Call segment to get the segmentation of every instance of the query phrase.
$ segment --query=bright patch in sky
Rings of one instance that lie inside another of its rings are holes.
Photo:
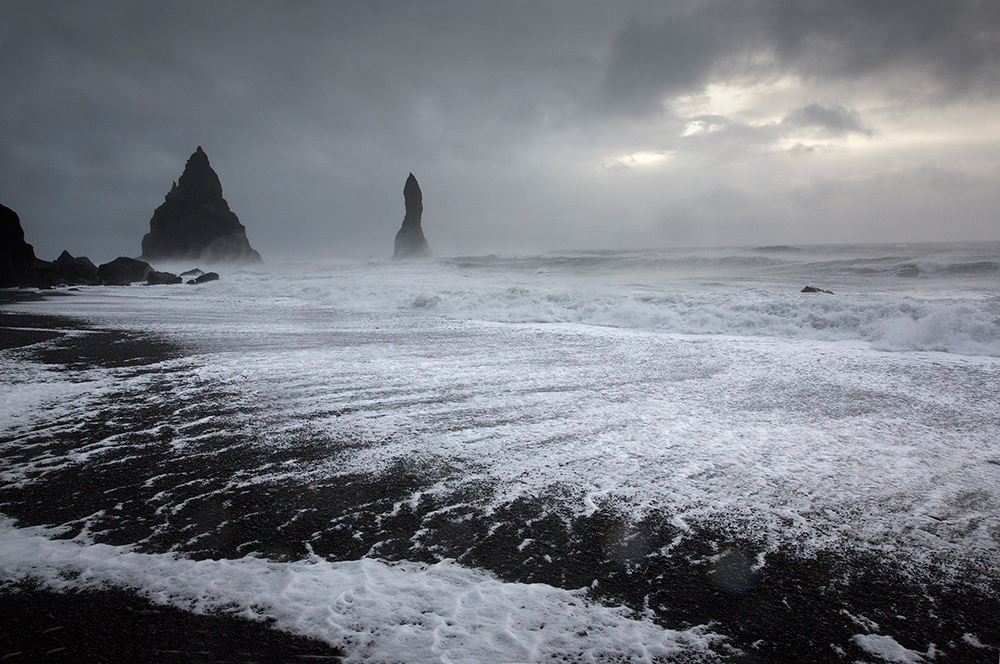
[[[710,123],[702,120],[692,121],[686,124],[685,129],[681,135],[685,137],[690,136],[694,136],[712,133],[722,128],[722,125],[714,123]]]
[[[610,159],[605,162],[605,167],[612,168],[624,168],[651,167],[659,165],[663,163],[671,156],[671,152],[641,151],[623,155]]]
[[[789,77],[784,77],[777,80],[746,85],[730,83],[708,84],[701,92],[681,96],[668,102],[673,110],[682,116],[689,117],[708,115],[734,117],[748,114],[754,117],[756,124],[761,122],[778,121],[780,117],[760,117],[762,112],[767,116],[784,104],[788,104],[788,111],[796,102],[791,99],[801,88],[799,81]]]
[[[747,98],[753,93],[753,89],[738,86],[720,85],[708,85],[702,97],[701,102],[704,107],[703,113],[707,114],[722,115],[737,113],[746,106]]]

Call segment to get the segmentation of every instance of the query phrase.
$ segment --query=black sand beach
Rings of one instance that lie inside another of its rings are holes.
[[[154,604],[124,589],[67,593],[53,592],[30,582],[0,584],[0,662],[54,661],[123,663],[136,662],[274,662],[339,661],[340,653],[325,643],[270,629],[267,624],[221,614],[201,615]],[[54,342],[34,351],[33,356],[46,363],[78,368],[90,365],[111,366],[133,366],[160,361],[180,353],[180,349],[157,339],[110,330],[97,330],[85,322],[71,318],[15,313],[1,309],[5,304],[72,295],[62,292],[40,294],[34,291],[0,290],[0,349],[23,348],[43,342]],[[69,336],[71,331],[88,331],[84,336]],[[38,521],[45,522],[44,514],[37,514]]]
[[[361,475],[342,475],[334,483],[303,489],[277,486],[233,493],[224,506],[192,496],[173,516],[176,527],[199,533],[188,545],[159,539],[142,479],[162,464],[178,478],[190,473],[199,461],[160,459],[162,440],[145,444],[148,458],[130,462],[138,480],[87,467],[53,476],[42,489],[0,490],[0,511],[25,525],[72,523],[118,500],[128,516],[109,523],[100,538],[111,545],[144,540],[154,550],[176,549],[191,557],[241,557],[247,542],[271,560],[296,560],[306,556],[305,543],[328,560],[352,560],[365,555],[430,562],[453,556],[462,564],[488,569],[506,581],[539,582],[565,588],[591,587],[591,595],[611,605],[625,604],[638,612],[652,609],[656,622],[675,630],[705,624],[728,639],[720,651],[725,662],[881,661],[852,642],[853,636],[877,629],[896,635],[900,645],[940,662],[995,663],[1000,614],[996,611],[1000,589],[957,578],[911,578],[892,558],[843,551],[809,559],[790,552],[770,552],[762,569],[751,567],[759,552],[752,543],[733,539],[721,527],[694,529],[677,547],[670,544],[679,534],[667,514],[651,514],[640,523],[626,523],[605,507],[586,517],[557,516],[559,498],[545,495],[514,502],[486,518],[471,507],[459,522],[443,518],[445,505],[428,496],[394,511],[392,507],[425,484],[434,470],[402,465],[379,479]],[[111,662],[150,661],[328,661],[340,654],[326,644],[285,634],[260,624],[223,614],[197,615],[152,604],[124,589],[67,594],[47,592],[30,581],[0,587],[0,657],[5,661],[65,660]],[[36,361],[73,371],[99,366],[144,371],[145,366],[189,352],[162,339],[126,331],[100,329],[77,319],[0,311],[0,348],[19,349]],[[151,422],[182,410],[191,421],[204,416],[206,405],[193,402],[134,407],[115,422],[118,431],[148,431]],[[236,472],[258,452],[232,435],[213,460],[219,478]],[[114,434],[112,426],[96,419],[74,434],[84,438],[55,444],[76,446]],[[281,452],[276,461],[329,452],[323,445]],[[6,302],[40,297],[30,292],[5,292]],[[273,490],[290,504],[269,510]],[[70,499],[61,500],[45,493],[55,488]],[[287,513],[298,513],[293,528],[286,523]],[[372,514],[381,514],[378,527],[372,528]],[[670,556],[649,553],[672,549]],[[225,400],[213,397],[212,409]]]
[[[0,662],[106,662],[110,663],[225,662],[331,662],[340,660],[339,654],[326,644],[271,629],[266,624],[219,614],[199,615],[151,603],[125,590],[114,589],[76,593],[58,593],[42,590],[29,584],[0,587]]]

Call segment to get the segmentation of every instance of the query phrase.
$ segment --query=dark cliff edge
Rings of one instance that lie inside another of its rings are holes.
[[[13,287],[34,285],[37,280],[35,272],[35,257],[33,247],[24,240],[24,234],[18,214],[4,205],[0,205],[0,287]]]

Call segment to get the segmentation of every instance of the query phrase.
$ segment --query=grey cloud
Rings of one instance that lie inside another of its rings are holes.
[[[755,125],[744,123],[729,117],[713,115],[701,115],[690,118],[687,126],[692,132],[677,139],[676,146],[690,163],[706,168],[710,168],[726,163],[734,163],[756,158],[774,151],[775,142],[788,133],[788,127],[778,123]]]
[[[554,3],[512,12],[506,3],[424,2],[214,2],[108,0],[84,3],[0,1],[0,87],[10,92],[0,110],[0,123],[11,131],[0,144],[0,195],[46,238],[65,233],[68,208],[74,220],[110,227],[119,252],[132,251],[123,239],[140,232],[194,147],[202,143],[219,172],[231,204],[253,233],[285,242],[284,218],[293,214],[318,245],[333,240],[340,247],[377,251],[377,232],[363,220],[383,213],[377,202],[389,189],[388,232],[396,225],[396,179],[464,164],[509,164],[538,133],[573,125],[576,99],[586,95],[600,75],[599,49],[621,25],[616,12],[599,7],[570,12],[572,3]],[[64,248],[38,240],[48,253]],[[85,241],[97,247],[103,241],[89,236]]]
[[[891,148],[894,118],[913,117],[914,105],[870,85],[871,100],[846,96],[852,76],[887,75],[907,67],[912,79],[954,94],[996,96],[997,2],[752,1],[558,0],[543,3],[443,0],[349,2],[256,0],[92,0],[85,2],[0,0],[0,127],[0,201],[18,211],[39,256],[52,258],[65,248],[100,260],[136,253],[152,213],[196,146],[203,145],[222,180],[227,199],[266,260],[279,254],[385,255],[402,217],[401,184],[412,170],[425,190],[425,232],[441,254],[638,242],[659,220],[656,210],[675,207],[711,230],[698,241],[751,236],[777,217],[769,206],[785,192],[768,188],[782,173],[833,168],[821,155],[794,163],[775,143],[798,134],[844,136],[867,131],[854,106],[878,118],[880,137]],[[780,98],[781,110],[745,113],[691,102],[689,117],[658,113],[662,97],[700,90],[707,81],[774,81],[790,72],[809,80],[812,88]],[[954,147],[954,159],[996,163],[988,143]],[[995,98],[966,115],[986,128]],[[746,198],[721,196],[716,188],[726,184],[746,193]],[[703,122],[707,131],[684,136],[690,122]],[[736,235],[717,225],[725,219],[745,230]],[[757,207],[751,227],[741,222],[743,210]]]
[[[731,23],[720,16],[717,7],[708,7],[689,15],[672,16],[660,24],[633,21],[615,39],[602,90],[606,104],[610,107],[642,114],[657,111],[663,96],[699,87],[714,70],[722,56],[733,48]]]
[[[821,76],[858,76],[892,67],[917,68],[955,90],[979,84],[991,84],[997,81],[997,58],[1000,53],[1000,13],[996,4],[979,0],[956,0],[945,2],[934,0],[908,0],[904,2],[871,2],[867,0],[825,0],[817,2],[795,2],[791,0],[778,0],[769,10],[771,37],[782,61],[803,73]]]
[[[714,0],[672,13],[659,22],[635,23],[624,29],[615,41],[601,91],[604,104],[635,114],[657,112],[663,99],[683,92],[696,91],[712,80],[728,80],[735,77],[768,78],[788,72],[815,81],[907,72],[921,84],[931,84],[948,95],[996,95],[1000,87],[1000,4],[978,0],[882,2],[866,0],[767,0],[733,3]]]
[[[785,117],[782,124],[797,127],[820,129],[832,136],[842,136],[847,134],[854,133],[870,136],[874,133],[872,128],[867,125],[856,110],[848,108],[842,105],[823,106],[815,102],[804,107],[797,109]]]
[[[862,118],[858,112],[842,105],[825,106],[813,103],[790,112],[782,121],[759,124],[748,124],[729,117],[716,115],[699,115],[687,119],[688,133],[675,142],[674,147],[686,151],[688,160],[705,165],[739,161],[773,153],[780,142],[789,139],[842,139],[851,134],[873,137],[874,131]],[[780,149],[796,157],[832,149],[833,145],[814,145],[798,143],[791,147]]]

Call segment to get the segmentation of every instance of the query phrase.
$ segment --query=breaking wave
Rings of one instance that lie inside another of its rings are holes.
[[[270,308],[285,302],[372,314],[440,316],[457,320],[541,324],[576,324],[685,335],[723,335],[787,339],[861,342],[883,351],[930,351],[1000,357],[1000,244],[973,245],[888,245],[848,247],[760,247],[751,249],[572,253],[523,256],[472,256],[411,263],[384,260],[284,266],[227,275],[206,297],[218,297],[221,312],[234,297]],[[172,305],[182,319],[186,299],[196,295],[190,291],[165,291],[154,317],[161,322]],[[830,290],[835,294],[799,292],[806,284]]]
[[[400,308],[458,318],[517,323],[572,323],[681,334],[770,337],[832,341],[866,341],[879,350],[939,351],[971,355],[1000,356],[1000,297],[989,298],[973,304],[964,299],[919,299],[914,297],[853,295],[837,296],[769,293],[754,289],[713,293],[619,292],[583,292],[571,289],[550,291],[521,287],[511,287],[501,290],[469,291],[443,290],[419,292]]]
[[[649,259],[637,268],[634,255],[616,258],[604,256],[585,258],[603,265],[600,269],[580,269],[581,257],[571,257],[574,266],[568,270],[566,257],[547,259],[539,257],[514,261],[491,258],[467,259],[421,265],[371,264],[325,272],[322,278],[294,279],[270,286],[284,289],[284,296],[314,300],[337,308],[371,313],[408,311],[416,315],[434,315],[457,319],[510,323],[568,323],[677,334],[746,336],[829,341],[858,341],[884,351],[931,351],[1000,357],[1000,290],[979,287],[982,277],[997,267],[990,261],[946,263],[926,261],[914,268],[922,274],[933,272],[940,277],[934,281],[897,275],[912,263],[883,262],[880,269],[884,279],[858,278],[859,260],[838,267],[839,277],[832,277],[828,261],[824,270],[783,264],[784,274],[775,276],[773,267],[751,269],[735,277],[715,262],[710,273],[679,277],[649,271]],[[835,294],[799,292],[807,283],[834,290]],[[971,288],[961,280],[971,276],[976,284]]]

